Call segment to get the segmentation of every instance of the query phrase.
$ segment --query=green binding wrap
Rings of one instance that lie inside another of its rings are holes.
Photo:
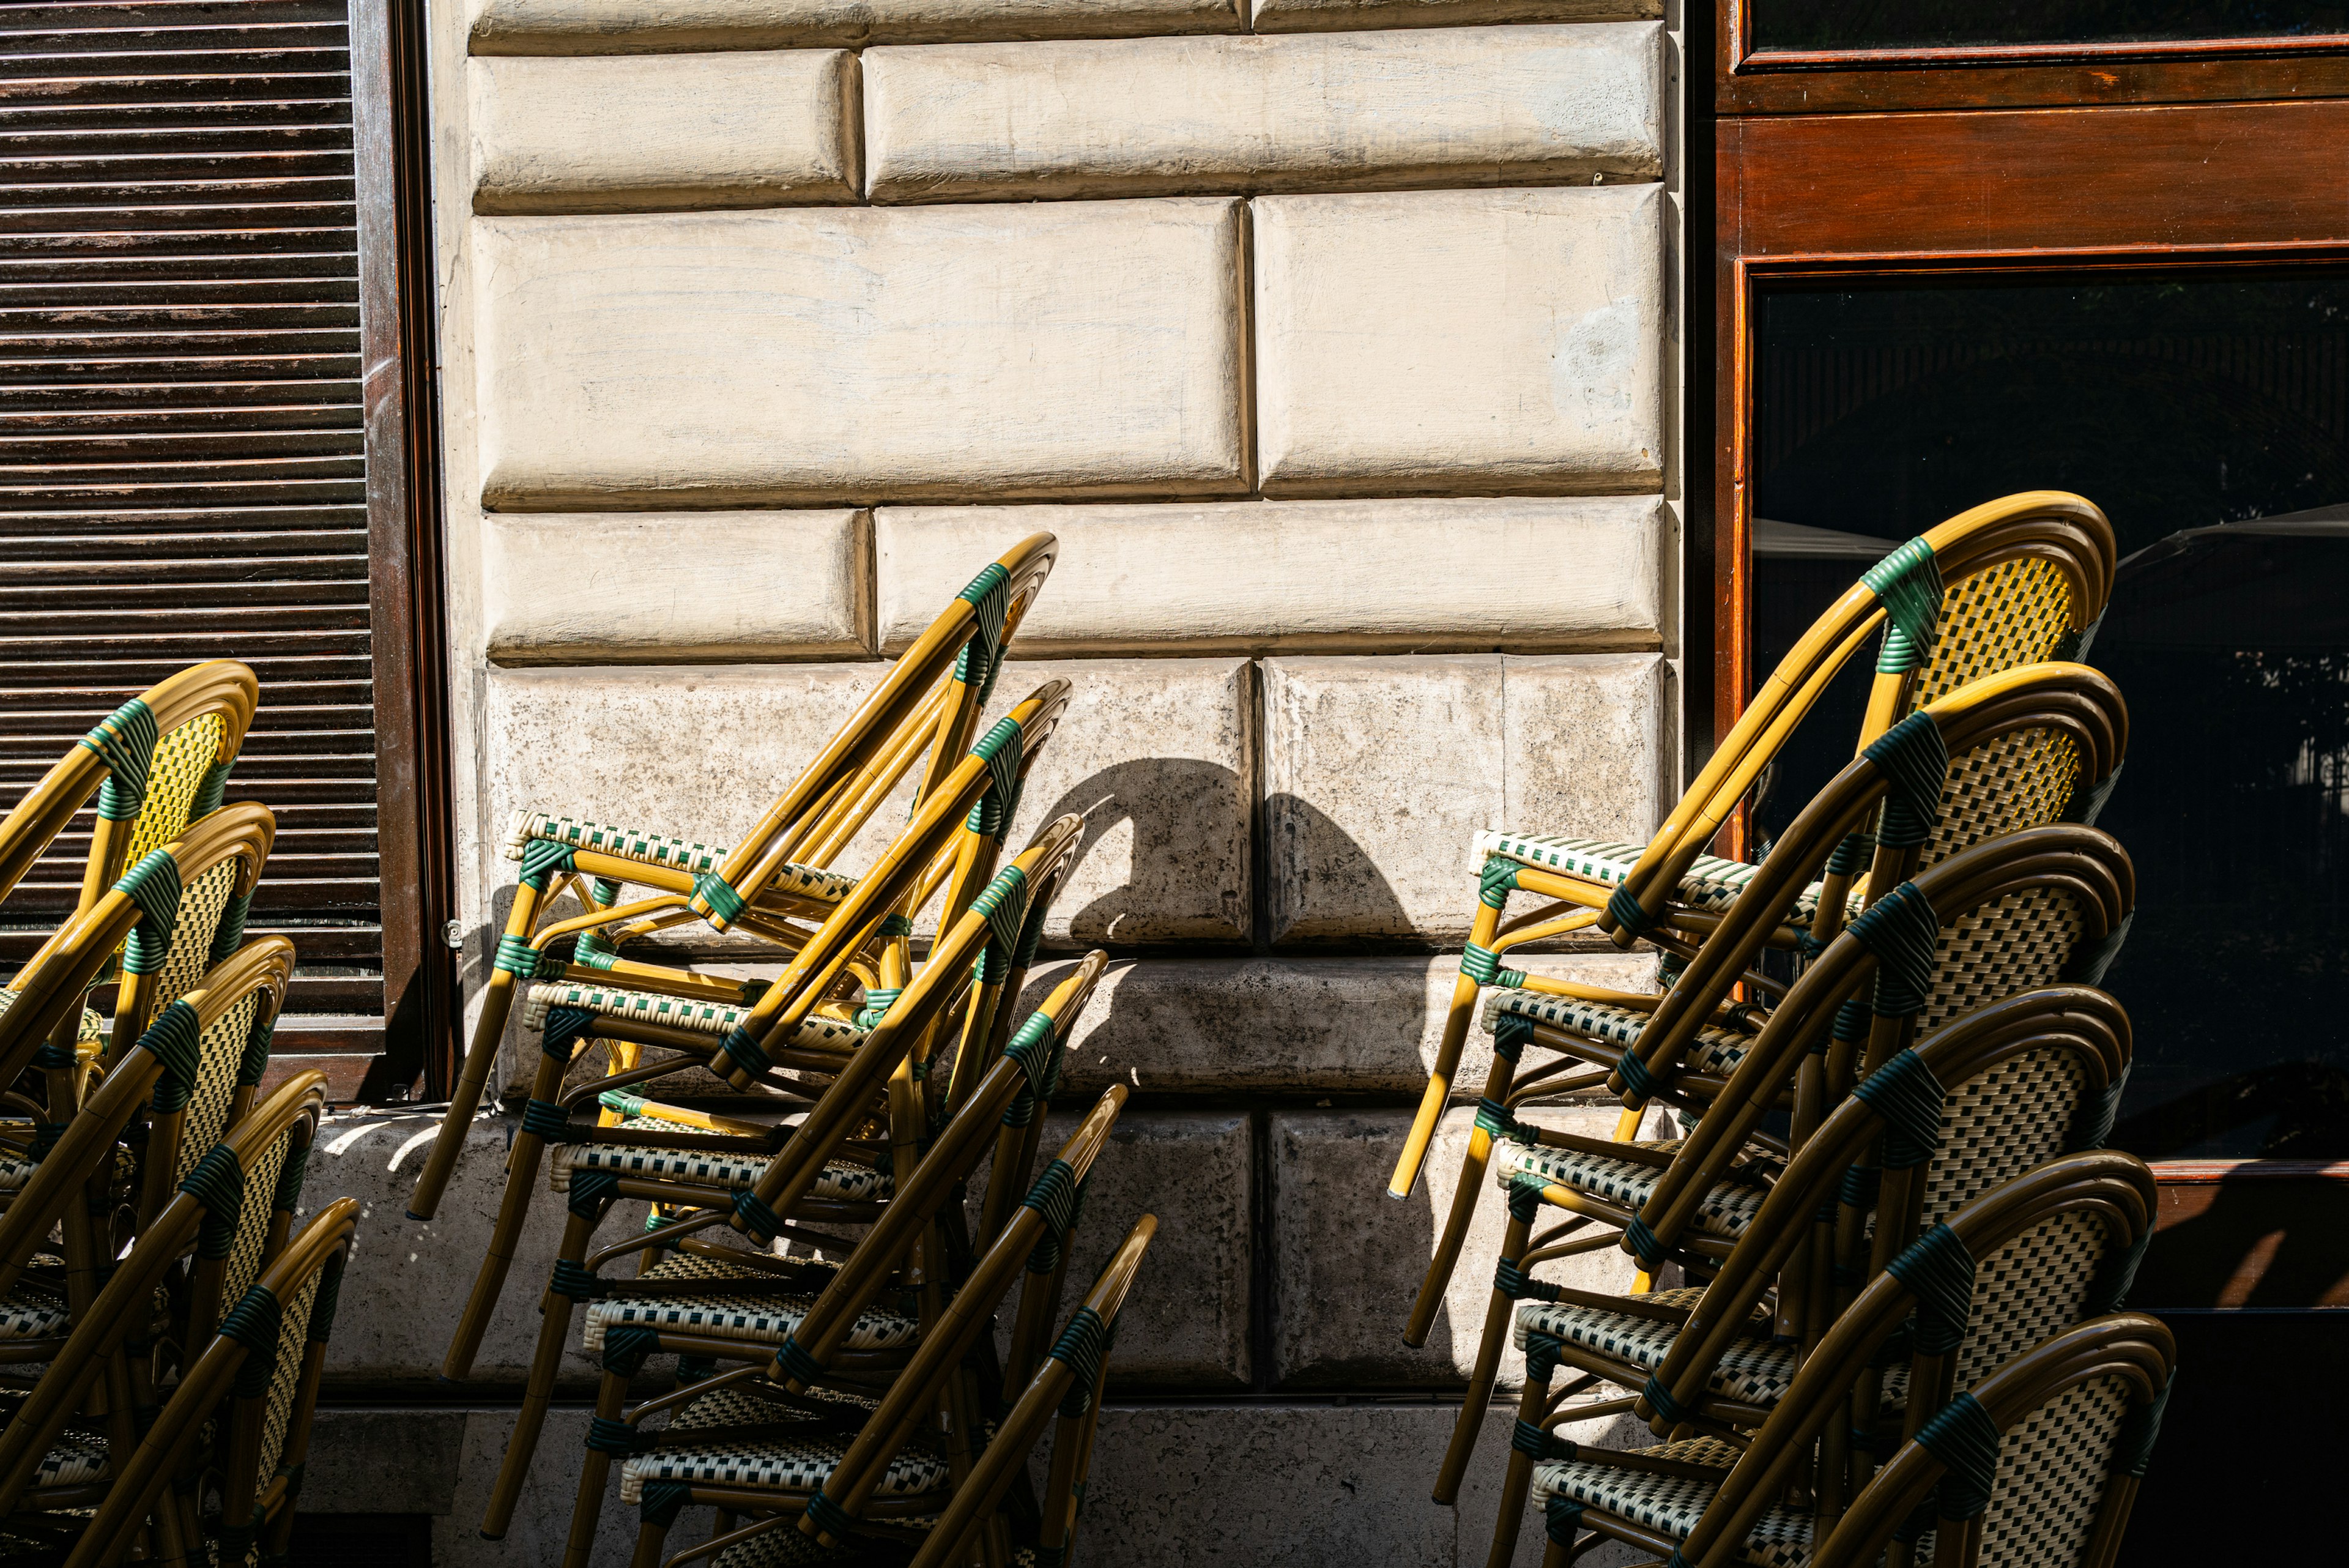
[[[1886,1265],[1886,1271],[1917,1299],[1915,1346],[1920,1355],[1943,1355],[1954,1353],[1964,1340],[1975,1287],[1976,1262],[1957,1233],[1945,1223],[1936,1223]]]
[[[242,944],[253,893],[233,893],[227,899],[207,954],[207,965],[217,964],[233,954]]]
[[[1018,948],[1031,892],[1024,871],[1016,865],[1003,867],[974,899],[971,909],[986,919],[989,932],[988,947],[1001,950],[1006,958]]]
[[[2106,935],[2075,948],[2062,975],[2065,982],[2101,987],[2106,972],[2125,944],[2134,919],[2133,912],[2124,917]]]
[[[574,854],[571,846],[550,840],[532,839],[524,843],[522,858],[522,870],[518,879],[535,892],[544,892],[553,876],[558,872],[568,874],[574,869]]]
[[[2002,1434],[1985,1408],[1969,1393],[1959,1393],[1919,1429],[1914,1440],[1946,1469],[1937,1489],[1940,1516],[1953,1520],[1969,1520],[1982,1513],[1992,1495]]]
[[[692,898],[705,908],[709,924],[722,930],[740,916],[746,906],[746,901],[735,888],[718,873],[705,873],[696,879]]]
[[[1465,945],[1460,965],[1461,973],[1480,986],[1521,989],[1527,979],[1525,971],[1501,968],[1499,952],[1478,945],[1472,941]]]
[[[323,1268],[307,1325],[306,1343],[319,1345],[329,1343],[334,1321],[338,1306],[339,1294],[348,1248],[342,1247],[330,1253]]]
[[[227,1145],[214,1145],[178,1184],[178,1190],[194,1197],[205,1209],[195,1250],[198,1258],[215,1261],[227,1258],[233,1251],[243,1199],[245,1174]]]
[[[1017,722],[1007,718],[999,721],[972,748],[968,754],[981,758],[987,764],[990,781],[986,793],[975,805],[966,824],[968,830],[1001,838],[1008,833],[1020,792],[1024,746]]]
[[[2151,1452],[2158,1440],[2168,1400],[2174,1383],[2174,1376],[2147,1404],[2133,1406],[2125,1419],[2116,1445],[2112,1468],[2133,1479],[2142,1480],[2148,1465]]]
[[[98,792],[97,815],[108,821],[132,821],[138,816],[144,800],[152,753],[160,734],[151,709],[140,699],[132,699],[79,740],[78,744],[97,754],[106,764],[109,773]]]
[[[306,1176],[306,1148],[289,1147],[288,1156],[281,1165],[272,1200],[273,1210],[291,1214],[298,1210]]]
[[[1004,1113],[1002,1126],[1021,1128],[1029,1124],[1038,1102],[1050,1099],[1057,1075],[1059,1051],[1051,1017],[1040,1010],[1025,1021],[1005,1047],[1004,1055],[1021,1068],[1027,1081]]]
[[[117,882],[114,890],[124,894],[141,910],[141,918],[126,940],[122,966],[130,974],[152,973],[161,966],[169,953],[177,923],[182,888],[180,867],[168,848],[158,848],[146,856]]]
[[[1880,1163],[1887,1168],[1909,1168],[1928,1162],[1939,1143],[1946,1091],[1924,1060],[1913,1049],[1902,1049],[1852,1090],[1852,1095],[1876,1111],[1885,1123]]]
[[[1498,856],[1488,857],[1480,874],[1480,902],[1485,907],[1497,910],[1506,907],[1508,894],[1517,888],[1520,867],[1513,861]]]
[[[1914,882],[1903,882],[1853,919],[1846,931],[1878,960],[1871,1007],[1878,1017],[1903,1017],[1920,1012],[1931,989],[1940,921],[1929,900]]]
[[[1010,585],[1009,571],[999,563],[989,563],[957,597],[974,606],[976,627],[973,636],[957,659],[955,677],[967,685],[976,687],[978,705],[985,706],[999,675],[1004,649],[1004,629],[1008,616]]]
[[[903,988],[879,988],[867,990],[854,1021],[857,1028],[868,1031],[879,1026],[890,1009],[903,994]]]
[[[533,947],[530,938],[510,935],[501,935],[493,963],[493,971],[509,972],[523,980],[560,978],[566,966],[563,960],[551,952],[542,952]]]
[[[274,1002],[266,1005],[257,1002],[255,1015],[250,1028],[240,1062],[236,1083],[243,1087],[257,1087],[264,1075],[271,1054],[276,1012]]]
[[[235,1390],[240,1397],[256,1397],[265,1393],[273,1377],[283,1318],[283,1306],[274,1293],[265,1286],[255,1282],[221,1321],[218,1334],[244,1347],[249,1355],[236,1379]],[[248,1381],[255,1362],[265,1362],[257,1380]]]
[[[1059,1409],[1064,1418],[1081,1417],[1092,1405],[1095,1389],[1112,1341],[1113,1328],[1092,1306],[1080,1306],[1047,1357],[1070,1366],[1071,1384]]]
[[[1899,722],[1863,750],[1861,756],[1875,764],[1888,784],[1878,842],[1888,848],[1913,848],[1926,844],[1937,821],[1949,758],[1946,744],[1933,718],[1920,711]]]
[[[1875,594],[1886,611],[1886,629],[1877,668],[1880,674],[1899,674],[1919,668],[1929,654],[1942,593],[1942,584],[1932,549],[1923,537],[1909,539],[1861,575],[1861,583]]]
[[[195,1008],[184,1000],[175,1000],[163,1007],[136,1044],[157,1060],[162,1069],[155,1086],[152,1106],[155,1114],[166,1115],[184,1109],[191,1097],[200,1070],[202,1022]]]
[[[189,818],[191,823],[208,815],[219,809],[223,801],[226,784],[233,764],[233,760],[227,762],[217,762],[207,768],[191,802]]]

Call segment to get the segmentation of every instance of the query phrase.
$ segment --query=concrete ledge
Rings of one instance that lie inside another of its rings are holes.
[[[963,562],[983,558],[1027,527],[1050,528],[1062,545],[1055,573],[1020,628],[1016,654],[1400,651],[1576,651],[1659,647],[1667,524],[1660,504],[1648,497],[1353,501],[1111,506],[884,508],[874,514],[880,646],[894,654],[911,643],[968,576]],[[1548,566],[1528,581],[1514,576],[1516,563]]]
[[[886,202],[1509,185],[1658,178],[1662,169],[1661,35],[1653,24],[1276,36],[876,48],[863,56],[868,142],[867,197]]]
[[[1246,30],[1236,0],[683,0],[652,8],[633,0],[473,0],[468,33],[471,55],[585,55],[717,50],[756,50],[824,46],[1242,32]]]
[[[1250,0],[1250,31],[1260,34],[1377,28],[1414,28],[1546,22],[1594,22],[1661,17],[1664,14],[1662,0]]]
[[[843,51],[802,50],[576,59],[475,59],[467,64],[476,213],[585,213],[788,205],[858,200],[860,123],[856,59]],[[625,124],[625,135],[583,135],[584,126]]]
[[[867,514],[839,510],[489,516],[482,534],[482,614],[491,659],[501,664],[678,662],[858,658],[870,650]]]

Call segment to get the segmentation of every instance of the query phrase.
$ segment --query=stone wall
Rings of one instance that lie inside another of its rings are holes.
[[[1054,916],[1053,952],[1108,945],[1119,958],[1077,1037],[1071,1083],[1135,1090],[1089,1210],[1084,1266],[1144,1207],[1164,1222],[1122,1341],[1087,1526],[1096,1563],[1481,1560],[1490,1506],[1450,1513],[1423,1501],[1483,1309],[1485,1234],[1425,1350],[1405,1350],[1399,1330],[1435,1225],[1427,1185],[1406,1204],[1381,1196],[1474,909],[1470,834],[1502,822],[1643,837],[1676,779],[1676,35],[1646,0],[479,0],[436,16],[438,187],[460,848],[469,976],[482,974],[512,867],[494,854],[497,824],[524,804],[727,843],[976,568],[1032,529],[1055,531],[1064,552],[999,688],[1006,703],[1050,673],[1071,678],[1077,698],[1027,791],[1016,833],[1069,809],[1090,814],[1081,862]],[[396,1220],[423,1123],[380,1116],[336,1124],[309,1190],[367,1196],[362,1292],[334,1362],[352,1443],[429,1459],[445,1563],[539,1556],[522,1531],[501,1550],[474,1542],[468,1512],[533,1327],[512,1301],[460,1410],[360,1409],[429,1377],[493,1196],[502,1124],[481,1124],[466,1177],[432,1228]],[[1534,968],[1638,984],[1640,962],[1609,951],[1547,954]],[[1464,1109],[1438,1139],[1437,1191],[1465,1140]],[[322,1476],[315,1504],[357,1510],[369,1493]],[[535,1503],[557,1529],[568,1481]],[[558,1428],[542,1472],[574,1462]]]

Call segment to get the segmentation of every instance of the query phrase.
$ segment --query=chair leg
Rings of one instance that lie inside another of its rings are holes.
[[[1407,1199],[1415,1188],[1444,1105],[1475,1012],[1479,987],[1464,971],[1456,980],[1434,1067],[1389,1185],[1388,1195],[1397,1199]],[[1469,940],[1477,947],[1490,946],[1502,911],[1479,901]]]
[[[505,1185],[499,1212],[485,1255],[444,1362],[441,1376],[445,1380],[460,1381],[468,1376],[501,1294],[526,1219],[546,1141],[539,1134],[525,1129],[516,1131],[508,1158]],[[552,1100],[559,1091],[567,1062],[542,1053],[531,1093],[533,1100]]]
[[[1477,1353],[1464,1402],[1441,1468],[1433,1497],[1439,1504],[1451,1505],[1455,1500],[1489,1405],[1514,1307],[1514,1300],[1496,1288],[1491,1292]],[[1522,1256],[1529,1244],[1532,1223],[1530,1215],[1521,1220],[1513,1210],[1505,1231],[1502,1258],[1512,1261]]]
[[[462,1150],[467,1127],[475,1114],[496,1056],[512,1002],[517,977],[507,970],[494,969],[485,989],[483,1008],[449,1105],[410,1199],[407,1218],[428,1221],[434,1217]],[[524,883],[517,886],[504,934],[527,940],[534,927],[540,893]]]
[[[1477,1204],[1482,1198],[1494,1137],[1482,1125],[1473,1127],[1443,1232],[1439,1238],[1404,1334],[1405,1344],[1416,1347],[1424,1344],[1453,1275]],[[1514,1081],[1515,1061],[1496,1050],[1485,1085],[1484,1099],[1505,1105]]]
[[[612,1455],[592,1446],[585,1451],[563,1563],[564,1568],[587,1568],[593,1554],[601,1511],[608,1487]],[[595,1414],[598,1420],[616,1420],[623,1415],[627,1379],[607,1370],[602,1376]],[[722,1515],[718,1532],[722,1533],[726,1526]]]
[[[1507,1568],[1515,1556],[1530,1493],[1534,1457],[1512,1444],[1486,1568]],[[1542,1428],[1547,1409],[1550,1366],[1545,1361],[1537,1367],[1529,1365],[1517,1411],[1517,1422]]]
[[[668,1527],[647,1521],[641,1523],[631,1560],[631,1568],[660,1568],[665,1540]]]
[[[572,1299],[550,1288],[543,1297],[541,1327],[522,1404],[481,1529],[484,1539],[502,1539],[507,1532],[542,1431],[567,1334],[574,1304]],[[575,1264],[583,1259],[595,1224],[590,1218],[574,1214],[568,1217],[559,1259]]]

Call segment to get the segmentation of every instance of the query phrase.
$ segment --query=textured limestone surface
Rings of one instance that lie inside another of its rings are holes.
[[[1267,495],[1648,492],[1661,489],[1665,202],[1660,185],[1597,188],[1262,197],[1253,202],[1257,409],[1262,488]]]
[[[886,653],[907,647],[979,561],[1026,527],[1047,526],[1061,543],[1054,574],[1020,627],[1020,653],[1540,650],[1656,647],[1662,623],[1660,569],[1669,524],[1652,497],[1619,497],[1370,500],[1121,505],[885,507],[874,514],[878,635]],[[1515,588],[1495,579],[1515,562],[1554,562],[1556,572]]]
[[[1099,984],[1071,1042],[1062,1074],[1071,1088],[1091,1091],[1116,1082],[1149,1095],[1218,1095],[1254,1091],[1417,1096],[1434,1062],[1457,975],[1457,957],[1145,959],[1114,961]],[[1654,963],[1648,956],[1611,953],[1537,954],[1512,963],[1534,974],[1635,992],[1651,989]],[[1490,1066],[1490,1036],[1472,1025],[1454,1077],[1454,1097],[1474,1100]],[[1070,971],[1074,961],[1042,962],[1030,973],[1029,1005],[1035,1005]]]
[[[636,0],[471,0],[467,44],[473,55],[580,55],[669,51],[776,49],[833,45],[1242,32],[1246,28],[1236,0],[682,0],[650,7]]]
[[[1662,163],[1661,44],[1654,24],[1619,25],[917,47],[875,48],[862,57],[869,142],[865,194],[881,202],[1090,197],[1199,192],[1497,185],[1657,177]]]
[[[1665,763],[1662,662],[1653,655],[1524,656],[1451,655],[1411,658],[1285,658],[1264,660],[1267,851],[1270,933],[1275,942],[1324,942],[1360,936],[1464,940],[1476,908],[1473,834],[1496,826],[1643,841],[1662,812]]]
[[[481,500],[491,510],[647,509],[888,499],[1239,493],[1249,488],[1243,393],[1242,208],[1232,202],[1203,199],[900,209],[841,208],[630,216],[480,218],[474,227]]]
[[[856,659],[869,650],[868,514],[841,510],[638,514],[504,514],[488,518],[484,531],[482,593],[490,658],[505,664],[731,661],[813,658]]]
[[[1249,0],[1250,30],[1258,34],[1387,27],[1417,28],[1536,22],[1599,21],[1660,17],[1665,14],[1662,0]]]
[[[773,205],[855,201],[860,186],[857,67],[854,56],[836,49],[567,58],[479,57],[467,63],[474,172],[473,206],[477,213],[584,213]],[[581,128],[602,121],[626,122],[625,137],[584,136]]]
[[[1420,1188],[1405,1201],[1384,1197],[1384,1186],[1413,1116],[1403,1109],[1278,1112],[1270,1119],[1270,1179],[1273,1199],[1274,1375],[1282,1389],[1405,1385],[1453,1386],[1473,1367],[1486,1316],[1507,1212],[1499,1189],[1480,1190],[1476,1214],[1443,1305],[1423,1347],[1404,1346],[1401,1334],[1452,1199],[1473,1124],[1474,1111],[1459,1106],[1444,1114]],[[1628,1292],[1637,1267],[1628,1254],[1613,1247],[1542,1266],[1542,1279],[1591,1292]],[[1586,1137],[1611,1137],[1618,1113],[1610,1106],[1537,1108],[1524,1119]],[[1504,1354],[1500,1379],[1513,1387],[1523,1378],[1523,1358],[1511,1345]]]

